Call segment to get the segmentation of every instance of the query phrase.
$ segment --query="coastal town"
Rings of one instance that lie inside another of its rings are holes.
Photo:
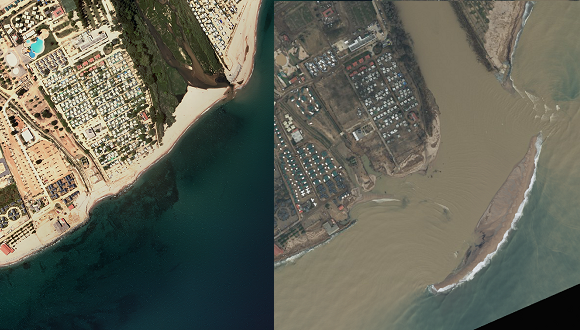
[[[417,172],[424,172],[437,153],[439,142],[438,108],[420,73],[412,52],[409,38],[403,28],[394,5],[387,1],[338,2],[331,1],[310,2],[280,2],[275,4],[275,23],[274,78],[275,92],[274,137],[274,260],[279,261],[311,248],[329,239],[355,222],[349,215],[349,210],[356,204],[366,199],[365,194],[373,189],[376,178],[373,173],[383,173],[390,176],[401,177]]]
[[[126,33],[120,26],[118,2],[106,0],[89,2],[66,0],[17,0],[0,3],[0,63],[2,71],[0,78],[0,101],[2,108],[0,118],[0,251],[0,266],[12,264],[53,243],[85,222],[91,207],[102,197],[116,194],[129,185],[149,166],[168,152],[183,133],[198,117],[213,105],[228,97],[228,89],[242,87],[243,83],[233,84],[235,79],[247,81],[252,70],[257,19],[260,3],[241,0],[201,1],[183,1],[191,24],[203,29],[207,47],[203,52],[211,53],[222,62],[228,62],[232,68],[219,69],[233,81],[230,87],[217,86],[213,89],[190,88],[183,100],[189,102],[197,98],[196,109],[185,110],[175,109],[171,122],[165,119],[159,97],[160,89],[148,83],[150,79],[140,59],[135,57]],[[219,29],[209,28],[207,20],[211,20]],[[247,21],[247,27],[237,28],[241,20]],[[228,23],[225,30],[214,21]]]

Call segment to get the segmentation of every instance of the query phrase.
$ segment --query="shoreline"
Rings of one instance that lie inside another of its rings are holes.
[[[485,35],[484,47],[495,70],[496,77],[504,89],[513,94],[515,91],[510,76],[513,63],[513,54],[526,21],[532,10],[528,10],[533,3],[529,1],[524,2],[506,3],[496,4],[490,15],[490,23],[487,24],[489,28]]]
[[[350,221],[350,223],[346,226],[330,236],[311,246],[294,252],[289,255],[282,258],[278,260],[274,260],[274,269],[280,267],[297,260],[309,252],[310,252],[319,247],[328,243],[338,235],[343,232],[352,227],[357,221],[356,219]]]
[[[70,229],[47,243],[35,246],[23,255],[0,263],[0,268],[11,266],[20,263],[53,245],[85,225],[90,219],[90,212],[98,203],[107,198],[116,198],[131,188],[138,178],[170,152],[185,133],[207,112],[213,109],[222,102],[226,102],[233,97],[228,93],[229,87],[210,89],[202,89],[188,86],[186,94],[175,110],[176,123],[166,129],[164,140],[153,152],[136,162],[137,166],[131,166],[136,169],[129,168],[111,183],[107,184],[102,181],[95,184],[96,188],[89,194],[85,191],[77,198],[76,206],[70,213],[79,217],[82,221],[70,225]],[[262,1],[254,1],[248,0],[246,11],[243,13],[240,21],[249,22],[241,32],[247,33],[249,28],[253,35],[253,42],[247,43],[248,35],[241,33],[234,36],[228,53],[241,51],[234,42],[239,41],[238,36],[244,38],[248,53],[252,56],[243,60],[242,66],[236,76],[237,80],[242,79],[239,83],[232,83],[234,93],[246,86],[250,79],[254,69],[254,61],[257,48],[257,33],[259,17]],[[191,104],[199,104],[196,110],[189,109]],[[257,11],[252,11],[257,5]]]
[[[541,132],[532,138],[529,148],[522,160],[518,162],[498,191],[495,195],[476,226],[474,233],[478,237],[477,241],[468,248],[459,266],[441,282],[428,286],[428,290],[434,294],[447,292],[462,284],[474,278],[476,274],[488,265],[493,257],[507,241],[510,231],[516,229],[515,225],[522,216],[524,208],[536,180],[537,164],[540,154],[543,141]]]
[[[534,1],[527,1],[524,7],[524,11],[521,18],[521,24],[516,36],[515,40],[511,49],[511,53],[509,57],[509,61],[507,73],[507,77],[502,85],[508,85],[503,87],[507,89],[513,93],[515,89],[514,83],[511,77],[511,74],[513,66],[513,56],[517,47],[518,42],[527,21],[533,10],[534,5]]]

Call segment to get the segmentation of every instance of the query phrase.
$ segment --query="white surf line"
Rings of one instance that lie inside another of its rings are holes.
[[[518,42],[525,25],[528,19],[532,12],[534,4],[537,2],[533,1],[528,1],[525,5],[525,9],[523,14],[523,18],[520,29],[517,34],[513,49],[510,55],[510,66],[508,74],[508,78],[510,79],[511,84],[518,93],[523,97],[519,90],[516,88],[512,79],[511,74],[514,63],[513,56],[517,47]]]
[[[490,263],[491,260],[500,249],[507,241],[507,238],[511,230],[515,230],[517,221],[522,217],[524,208],[528,201],[531,191],[536,179],[537,165],[543,142],[541,131],[535,144],[537,150],[534,159],[535,168],[529,185],[524,194],[524,199],[518,208],[510,227],[504,234],[502,239],[495,250],[487,255],[484,260],[477,264],[473,270],[456,283],[453,283],[438,290],[432,285],[428,285],[428,290],[433,293],[440,293],[449,291],[466,282],[472,280],[477,273]]]

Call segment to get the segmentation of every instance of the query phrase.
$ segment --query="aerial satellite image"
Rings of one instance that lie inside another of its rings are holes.
[[[576,183],[580,180],[577,113],[580,108],[580,40],[576,36],[580,6],[574,2],[487,1],[372,1],[282,1],[274,3],[274,324],[276,329],[475,329],[578,284],[574,269],[580,266],[577,252],[578,211]]]
[[[265,175],[270,151],[259,132],[269,123],[273,94],[259,84],[264,71],[270,77],[271,61],[264,61],[263,49],[271,49],[273,1],[247,0],[5,0],[0,1],[0,210],[0,329],[218,329],[247,327],[262,328],[263,318],[248,311],[260,303],[271,308],[271,288],[250,270],[266,263],[256,256],[265,249],[243,231],[257,232],[265,226],[255,219],[267,218],[266,212],[251,206],[255,198],[267,199],[271,183]],[[251,294],[257,302],[240,307],[239,302]],[[231,275],[231,268],[239,269],[235,280]],[[240,196],[239,189],[245,189],[247,194]]]

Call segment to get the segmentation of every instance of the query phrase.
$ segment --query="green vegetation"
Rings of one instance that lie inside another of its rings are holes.
[[[372,22],[377,20],[376,13],[373,6],[372,2],[368,1],[361,1],[359,2],[353,2],[350,8],[352,10],[349,14],[354,21],[355,26],[363,28],[367,27]]]
[[[71,21],[66,21],[58,25],[53,28],[53,31],[60,31],[65,28],[71,24]]]
[[[69,12],[70,17],[72,17],[72,11],[77,9],[77,4],[76,6],[77,1],[73,0],[60,0],[60,2],[62,5],[63,9],[67,12]]]
[[[59,45],[54,36],[52,32],[50,32],[49,35],[44,41],[45,50],[44,51],[41,55],[41,57],[51,52],[57,48],[59,47]]]
[[[141,78],[149,88],[153,104],[151,109],[150,116],[156,124],[160,139],[163,135],[164,129],[164,124],[171,125],[175,120],[173,113],[178,103],[176,95],[180,95],[185,93],[187,85],[183,78],[179,74],[176,69],[171,67],[164,61],[158,48],[153,38],[141,16],[137,5],[133,2],[128,2],[121,0],[113,0],[119,23],[122,27],[123,35],[122,33],[123,45],[133,60],[136,69]]]
[[[305,231],[302,225],[303,224],[299,224],[291,228],[286,232],[283,234],[279,236],[278,240],[279,244],[283,247],[285,247],[288,240],[293,237],[298,237],[305,233]]]
[[[104,54],[107,55],[111,54],[113,49],[113,47],[110,42],[109,44],[105,45],[103,49]]]
[[[50,107],[54,109],[55,108],[55,104],[54,103],[51,99],[46,93],[43,86],[39,86],[39,89],[44,97],[46,101],[49,105]]]
[[[450,2],[451,5],[458,19],[461,26],[466,32],[468,41],[470,45],[476,54],[477,60],[485,66],[488,71],[492,71],[494,68],[492,64],[488,59],[486,50],[482,41],[478,36],[477,32],[469,21],[460,4],[454,2]]]
[[[100,13],[97,8],[101,6],[100,1],[98,0],[74,0],[75,5],[78,10],[78,15],[84,27],[89,27],[89,25],[94,29],[102,22],[102,18]]]
[[[172,12],[177,14],[177,19],[181,25],[182,33],[185,36],[187,45],[191,47],[193,53],[203,69],[205,73],[213,74],[223,72],[223,68],[208,38],[193,13],[186,0],[176,0],[173,4],[175,7]]]
[[[176,20],[177,16],[172,14],[172,10],[168,5],[164,5],[155,0],[141,0],[140,4],[143,11],[160,36],[163,42],[169,49],[173,55],[178,61],[191,66],[193,61],[191,59],[179,45],[177,41],[182,41],[179,27]],[[175,30],[176,35],[173,34]]]
[[[57,37],[61,38],[65,37],[69,35],[76,30],[73,28],[69,28],[59,32],[55,32],[56,36],[59,36]]]
[[[42,116],[42,117],[46,118],[50,118],[52,117],[52,113],[47,109],[43,110],[41,114]]]
[[[290,53],[288,53],[289,63],[292,65],[298,65],[296,64],[300,63],[300,61],[294,54]]]
[[[13,202],[15,202],[20,199],[20,197],[16,184],[11,184],[6,187],[1,189],[0,190],[0,207],[2,207],[10,204]]]
[[[44,29],[49,29],[49,26],[47,24],[43,23],[39,25],[38,25],[35,30],[37,34],[40,34],[40,31]]]

